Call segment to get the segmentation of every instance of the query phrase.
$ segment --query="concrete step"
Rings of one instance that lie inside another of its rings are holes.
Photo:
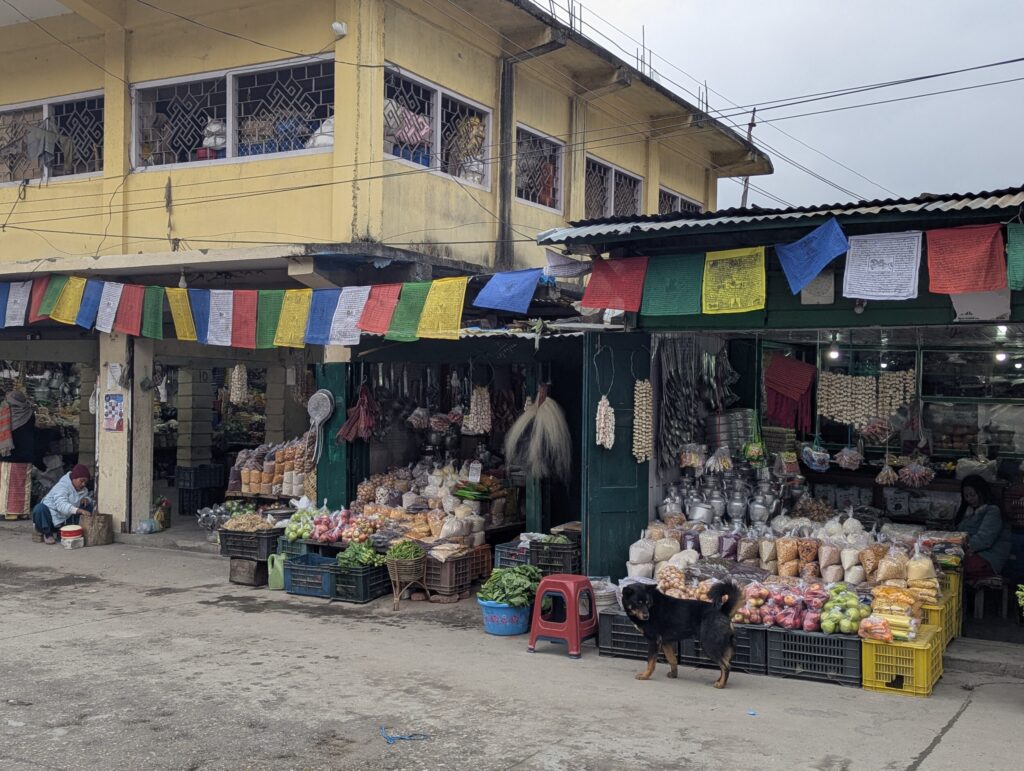
[[[219,555],[219,546],[208,541],[203,538],[197,538],[195,534],[188,531],[184,531],[177,535],[173,528],[159,533],[141,534],[115,533],[115,542],[145,548],[180,550],[215,555]]]
[[[1021,646],[1016,644],[969,638],[958,638],[951,643],[944,656],[943,664],[945,670],[972,673],[983,673],[1024,679],[1024,660],[1021,656]]]

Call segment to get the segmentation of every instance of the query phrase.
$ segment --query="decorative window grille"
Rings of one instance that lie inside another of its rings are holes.
[[[533,133],[523,128],[518,128],[516,148],[516,195],[520,199],[554,209],[561,209],[562,148],[561,144]]]
[[[385,74],[384,133],[384,153],[484,186],[489,178],[486,155],[489,121],[489,113],[445,92],[389,70]]]
[[[682,213],[702,213],[703,207],[696,203],[682,196],[664,188],[659,189],[659,214]]]
[[[103,171],[104,116],[104,100],[102,96],[51,103],[0,113],[0,182],[13,182]]]
[[[641,195],[643,182],[640,178],[588,157],[585,166],[585,217],[589,219],[616,216],[636,216],[642,212]]]
[[[143,89],[137,92],[139,159],[140,165],[165,165],[226,156],[227,138],[227,90],[225,77]]]
[[[161,165],[235,157],[253,156],[332,146],[334,141],[334,63],[327,59],[273,69],[260,69],[182,82],[140,88],[136,90],[137,160],[138,165]]]

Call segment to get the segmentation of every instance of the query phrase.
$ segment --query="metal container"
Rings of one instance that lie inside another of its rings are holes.
[[[729,501],[726,508],[729,517],[735,522],[741,521],[747,513],[747,498],[742,490],[736,490]]]
[[[770,514],[770,510],[765,501],[763,496],[755,496],[747,507],[750,520],[755,523],[766,522]]]
[[[710,524],[714,521],[715,515],[713,507],[709,504],[704,502],[694,501],[688,505],[686,514],[688,520]]]
[[[720,518],[726,513],[727,502],[724,496],[720,491],[716,489],[708,497],[707,502],[712,507],[715,518]]]

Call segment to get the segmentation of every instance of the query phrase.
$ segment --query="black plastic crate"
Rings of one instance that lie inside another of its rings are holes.
[[[287,537],[282,536],[278,538],[277,554],[285,555],[287,559],[309,553],[306,542],[301,540],[289,541]]]
[[[861,658],[861,641],[859,637],[844,635],[827,635],[823,633],[786,630],[773,627],[768,629],[768,643],[767,674],[771,675],[829,682],[860,687],[862,681]]]
[[[193,490],[199,488],[199,467],[187,467],[177,466],[175,470],[175,484],[180,490],[188,489]]]
[[[334,597],[341,601],[355,603],[366,603],[390,593],[391,589],[390,579],[386,566],[373,567],[366,566],[357,568],[348,568],[338,567],[335,576],[335,588]]]
[[[215,491],[211,489],[197,489],[179,488],[178,493],[178,514],[185,516],[195,516],[197,511],[201,509],[212,505],[216,502]]]
[[[533,540],[530,544],[530,564],[539,568],[544,576],[555,574],[581,574],[582,563],[580,546],[573,544],[561,544],[543,543]]]
[[[767,670],[767,627],[736,624],[734,628],[735,634],[735,645],[731,666],[734,670],[752,674],[765,674]],[[680,664],[718,668],[703,652],[699,641],[693,638],[682,640],[680,648]]]
[[[471,552],[467,554],[442,562],[428,555],[426,559],[426,586],[430,592],[446,596],[452,596],[469,592],[473,579],[472,573],[473,563],[473,556]]]
[[[647,660],[648,641],[636,628],[625,613],[615,611],[599,613],[598,645],[599,655],[642,660]],[[663,653],[659,649],[658,660],[662,662],[666,661]]]
[[[507,568],[522,565],[530,564],[530,551],[528,547],[519,547],[519,540],[504,544],[496,545],[494,549],[494,568]]]
[[[279,537],[279,531],[271,530],[255,533],[230,531],[222,528],[219,532],[220,552],[221,556],[238,557],[261,561],[266,561],[269,555],[276,553]]]
[[[219,464],[210,464],[197,467],[198,475],[198,479],[197,486],[201,488],[222,488],[226,486],[225,467]]]

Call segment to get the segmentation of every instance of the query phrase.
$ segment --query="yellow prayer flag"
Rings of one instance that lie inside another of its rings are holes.
[[[79,312],[86,283],[86,279],[73,276],[69,276],[50,314],[50,318],[61,323],[72,325],[76,323],[76,319]]]
[[[165,291],[171,312],[177,339],[184,341],[197,341],[197,334],[191,310],[187,288],[167,287]]]
[[[305,348],[305,332],[312,299],[312,289],[298,289],[296,290],[286,290],[279,315],[274,341],[275,346],[282,347]]]
[[[704,314],[732,314],[759,310],[765,307],[766,287],[764,246],[706,253],[702,285],[702,305]]]
[[[458,340],[461,328],[461,320],[468,278],[464,276],[434,280],[430,286],[417,329],[417,336],[424,338]]]

